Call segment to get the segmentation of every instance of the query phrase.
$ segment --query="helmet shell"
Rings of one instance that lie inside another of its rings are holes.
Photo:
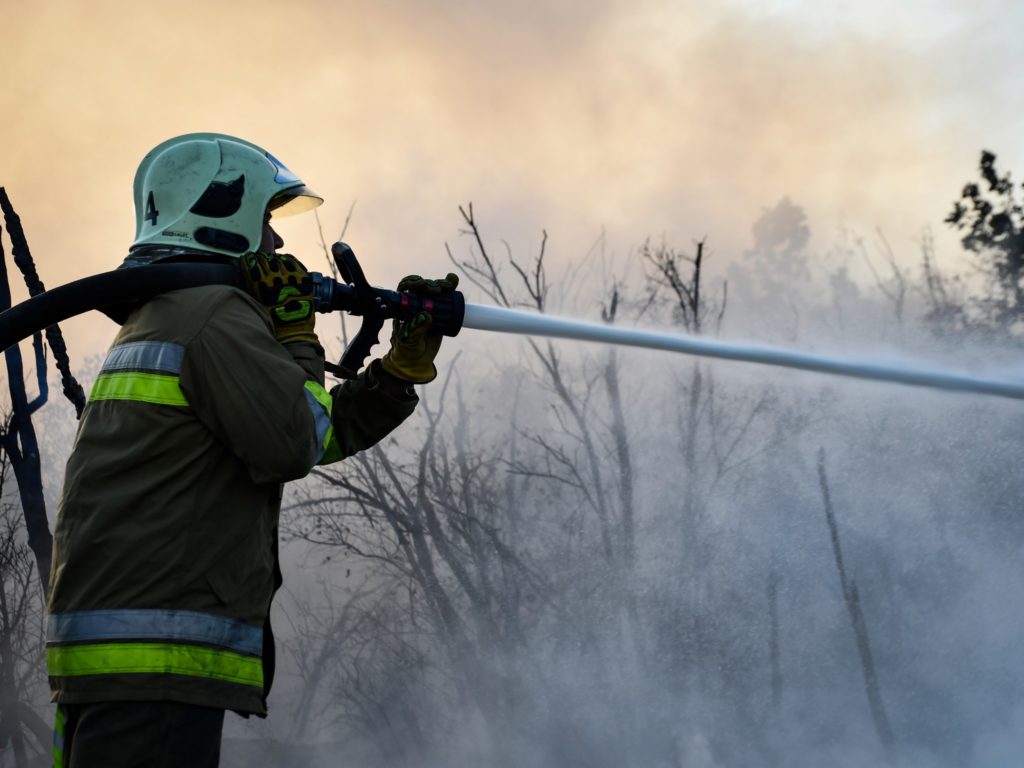
[[[305,186],[301,180],[269,153],[256,145],[235,137],[214,133],[192,133],[167,140],[148,153],[137,170],[133,186],[136,226],[133,250],[144,245],[191,249],[234,256],[257,249],[261,243],[265,213],[270,209],[275,217],[310,210],[324,201]]]

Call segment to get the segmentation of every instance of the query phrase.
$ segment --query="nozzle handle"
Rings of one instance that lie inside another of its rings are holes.
[[[342,378],[355,378],[369,354],[372,347],[378,343],[380,332],[386,319],[410,319],[423,310],[432,316],[430,332],[453,337],[461,330],[465,312],[465,299],[463,294],[457,291],[436,297],[424,297],[408,292],[400,292],[374,287],[369,284],[351,247],[340,241],[333,244],[331,250],[340,275],[346,284],[342,284],[325,275],[313,273],[317,312],[343,311],[363,318],[360,330],[346,349],[338,365],[327,363],[326,370]]]

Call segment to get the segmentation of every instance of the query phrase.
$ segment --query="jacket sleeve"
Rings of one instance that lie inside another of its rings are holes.
[[[375,445],[411,415],[419,401],[411,386],[405,397],[397,397],[387,393],[380,386],[378,380],[380,360],[375,360],[354,379],[348,380],[332,388],[330,395],[333,435],[319,463],[326,464],[345,458]]]
[[[323,352],[317,345],[297,344],[289,351],[275,339],[269,319],[255,303],[239,291],[227,292],[197,334],[186,345],[179,384],[197,416],[211,432],[245,463],[254,482],[277,483],[304,477],[322,456],[329,423],[317,395],[323,392]]]

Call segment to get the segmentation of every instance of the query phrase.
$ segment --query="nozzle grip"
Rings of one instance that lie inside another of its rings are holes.
[[[352,249],[343,242],[335,242],[331,249],[340,274],[348,285],[342,284],[324,275],[313,273],[317,312],[343,311],[364,318],[359,332],[349,345],[338,365],[327,364],[327,370],[344,378],[354,378],[375,344],[379,343],[379,334],[386,319],[409,319],[424,310],[433,316],[430,332],[452,337],[457,335],[462,328],[465,312],[465,299],[463,294],[457,291],[434,297],[424,297],[408,292],[401,292],[378,288],[369,285]]]

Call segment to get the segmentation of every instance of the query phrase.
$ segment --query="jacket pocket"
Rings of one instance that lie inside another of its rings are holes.
[[[273,571],[271,544],[253,532],[204,574],[206,580],[217,599],[231,614],[239,617],[254,618],[263,616],[272,593]]]

